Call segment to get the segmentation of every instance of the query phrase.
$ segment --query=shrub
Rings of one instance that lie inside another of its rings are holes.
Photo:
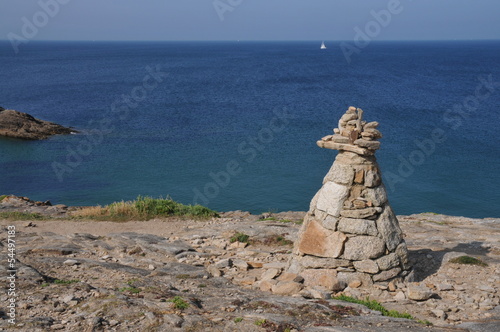
[[[145,197],[139,196],[135,201],[123,202],[116,202],[103,207],[99,206],[95,207],[87,207],[74,212],[73,216],[79,218],[87,218],[101,220],[113,220],[117,221],[138,220],[149,220],[158,217],[167,217],[171,216],[188,217],[200,219],[206,219],[220,216],[214,211],[200,205],[186,205],[176,202],[171,199],[156,199],[149,197]]]
[[[476,258],[468,256],[461,256],[451,259],[449,262],[453,263],[470,265],[487,266],[487,264],[480,260]]]
[[[188,303],[185,301],[179,296],[175,296],[175,297],[167,301],[173,303],[175,308],[181,310],[183,310],[189,307],[189,303]]]
[[[237,242],[241,242],[248,243],[249,241],[250,236],[243,233],[239,232],[238,232],[230,238],[230,242],[233,243],[239,241]]]

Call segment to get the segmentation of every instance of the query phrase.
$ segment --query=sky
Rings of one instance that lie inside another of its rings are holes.
[[[500,39],[500,0],[494,0],[198,0],[0,0],[0,39],[24,38],[30,40],[242,40],[352,40],[360,33],[368,34],[372,40],[415,40]]]

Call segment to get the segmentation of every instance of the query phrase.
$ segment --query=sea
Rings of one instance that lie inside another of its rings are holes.
[[[320,50],[321,41],[271,42],[55,42],[28,41],[15,52],[9,42],[0,42],[0,106],[28,113],[38,118],[73,127],[79,134],[52,137],[46,140],[34,141],[0,138],[0,194],[13,194],[58,204],[86,206],[133,200],[139,196],[170,198],[185,204],[202,204],[218,211],[244,210],[254,213],[308,210],[311,199],[320,187],[338,151],[317,148],[316,141],[332,133],[342,115],[350,105],[363,109],[365,121],[378,121],[383,136],[377,156],[391,205],[398,215],[428,212],[477,218],[500,217],[500,41],[373,41],[361,48],[348,41],[325,41],[328,49]]]

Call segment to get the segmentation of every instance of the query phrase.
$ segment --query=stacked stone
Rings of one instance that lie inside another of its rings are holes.
[[[348,284],[352,282],[368,285],[405,277],[410,271],[407,248],[398,221],[389,204],[385,187],[382,182],[379,168],[374,153],[381,145],[376,139],[382,137],[377,128],[378,122],[366,122],[362,120],[363,110],[350,107],[339,121],[339,128],[334,129],[335,135],[329,135],[316,143],[321,147],[340,150],[330,170],[324,179],[322,188],[314,196],[295,245],[293,254],[289,262],[288,272],[303,276],[305,286],[321,286],[331,290],[341,290]]]

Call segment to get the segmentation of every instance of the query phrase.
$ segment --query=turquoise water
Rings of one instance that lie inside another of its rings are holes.
[[[241,209],[253,212],[296,210],[306,210],[337,152],[316,147],[315,141],[330,133],[347,107],[353,105],[363,109],[367,120],[380,122],[382,148],[377,154],[392,205],[398,214],[433,212],[474,217],[496,217],[500,215],[499,139],[496,131],[500,118],[500,42],[373,42],[347,64],[337,43],[330,42],[328,50],[320,51],[317,43],[306,42],[224,43],[192,42],[158,43],[70,43],[29,42],[17,56],[7,43],[0,44],[1,75],[0,106],[30,113],[36,117],[74,127],[82,131],[79,135],[59,136],[43,141],[0,140],[0,193],[13,194],[70,205],[93,205],[133,199],[139,195],[166,196],[187,204],[200,203],[221,211]]]

